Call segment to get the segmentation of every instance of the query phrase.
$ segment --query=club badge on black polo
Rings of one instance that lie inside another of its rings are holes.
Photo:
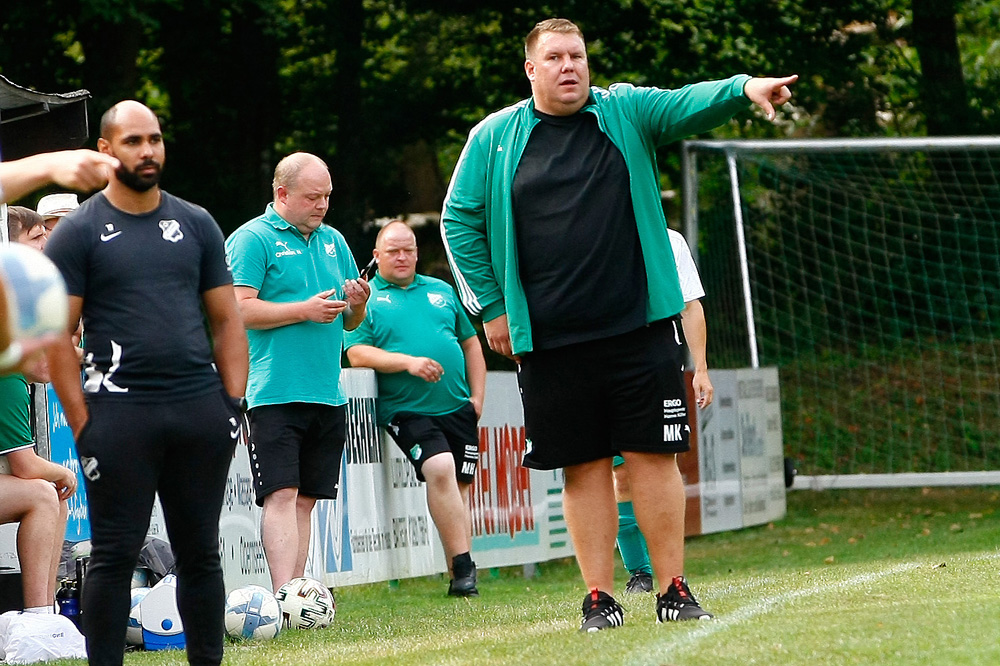
[[[184,235],[177,220],[170,219],[172,220],[162,220],[159,222],[159,226],[162,232],[162,237],[166,240],[174,243],[178,242],[184,238]]]

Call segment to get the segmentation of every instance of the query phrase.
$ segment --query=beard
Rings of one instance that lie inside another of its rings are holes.
[[[151,189],[159,183],[162,167],[159,163],[153,160],[146,160],[137,166],[135,170],[128,170],[123,163],[115,170],[115,174],[118,180],[127,187],[139,193],[143,193]],[[149,175],[139,175],[138,170],[149,166],[155,167],[155,171]]]

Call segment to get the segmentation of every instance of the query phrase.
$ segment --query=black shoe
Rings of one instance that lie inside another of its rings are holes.
[[[658,622],[689,620],[709,620],[714,616],[702,609],[691,592],[683,576],[673,577],[672,583],[665,594],[657,594],[657,606],[656,610]]]
[[[653,580],[650,574],[641,571],[633,574],[627,583],[625,589],[625,594],[636,594],[651,593],[653,590]]]
[[[624,610],[615,600],[612,596],[600,591],[595,588],[585,598],[582,609],[583,617],[580,628],[580,632],[594,632],[608,628],[618,627],[623,625]]]
[[[476,587],[477,579],[477,569],[475,564],[471,559],[469,553],[464,553],[453,558],[452,567],[454,577],[450,582],[448,592],[448,596],[467,597],[478,597],[479,593]]]

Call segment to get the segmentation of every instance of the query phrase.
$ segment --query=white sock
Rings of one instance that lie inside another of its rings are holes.
[[[24,612],[28,613],[45,614],[54,614],[54,610],[52,606],[42,606],[40,607],[35,607],[25,608]]]

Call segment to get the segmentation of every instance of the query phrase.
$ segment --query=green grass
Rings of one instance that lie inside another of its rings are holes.
[[[791,492],[787,519],[773,525],[688,540],[688,574],[698,598],[718,617],[712,622],[655,625],[652,596],[625,598],[626,626],[586,636],[576,633],[583,591],[574,561],[544,562],[535,578],[524,579],[519,568],[480,573],[481,597],[470,601],[445,598],[447,582],[441,577],[405,580],[395,589],[384,583],[337,589],[338,614],[332,628],[313,632],[286,632],[270,643],[229,645],[225,663],[234,665],[391,664],[398,666],[441,664],[652,664],[811,664],[1000,664],[1000,572],[998,488],[924,490]],[[126,654],[127,666],[184,664],[182,652]],[[621,570],[618,585],[623,586],[626,576]]]
[[[890,346],[869,346],[846,353],[829,352],[801,353],[780,366],[784,447],[804,474],[843,474],[993,470],[1000,467],[1000,394],[996,390],[997,360],[1000,356],[1000,342],[994,340],[973,345],[922,339],[914,341],[899,341]]]

